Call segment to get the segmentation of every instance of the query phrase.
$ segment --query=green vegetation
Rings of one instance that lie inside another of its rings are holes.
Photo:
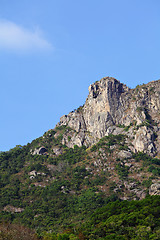
[[[63,226],[67,226],[73,223],[79,223],[82,219],[86,219],[91,215],[92,211],[108,202],[108,197],[103,194],[97,187],[99,185],[105,183],[107,178],[104,176],[91,176],[90,170],[87,170],[83,162],[87,160],[87,152],[85,146],[79,147],[75,145],[74,148],[68,148],[60,143],[58,146],[62,149],[63,153],[58,156],[51,157],[50,155],[32,155],[30,150],[34,147],[43,146],[48,143],[53,146],[57,146],[57,139],[54,138],[55,132],[51,131],[44,134],[45,138],[40,138],[36,140],[24,147],[18,146],[8,152],[3,152],[0,154],[1,166],[0,171],[1,185],[1,196],[0,209],[3,210],[6,206],[10,206],[13,208],[22,208],[20,212],[1,211],[0,217],[1,221],[7,221],[13,223],[20,223],[31,228],[36,229],[60,231]],[[69,129],[65,126],[63,127],[57,127],[56,132],[61,133]],[[47,148],[47,152],[51,152],[49,148]]]
[[[110,203],[104,207],[96,211],[92,216],[90,221],[82,227],[84,235],[87,236],[87,239],[125,239],[131,239],[135,240],[144,239],[144,240],[149,239],[159,239],[160,235],[160,215],[159,217],[160,209],[160,196],[153,196],[140,201],[118,201]]]
[[[160,159],[156,158],[151,158],[153,157],[149,156],[148,155],[141,152],[138,152],[140,153],[134,155],[135,160],[138,161],[142,160],[143,162],[143,166],[148,168],[148,172],[150,172],[154,175],[152,176],[160,176]]]
[[[17,146],[9,151],[0,153],[0,224],[0,239],[15,239],[15,233],[21,240],[25,239],[22,233],[26,230],[26,236],[31,236],[27,239],[40,239],[44,240],[59,239],[73,239],[77,240],[86,239],[158,239],[160,219],[159,218],[160,208],[159,203],[160,197],[149,197],[141,201],[122,201],[118,200],[122,195],[124,188],[123,181],[131,181],[129,167],[125,165],[127,159],[117,159],[117,153],[121,150],[128,150],[128,145],[126,145],[126,136],[121,134],[119,135],[110,135],[103,138],[96,144],[90,148],[74,146],[74,148],[69,148],[65,145],[63,145],[61,140],[64,134],[68,134],[68,141],[73,130],[66,126],[60,126],[55,129],[46,132],[43,136],[24,146]],[[133,159],[149,174],[153,177],[160,176],[160,159],[153,158],[143,153],[132,154]],[[141,185],[148,189],[152,183],[152,178],[146,179],[141,178]],[[34,150],[43,147],[47,149],[43,154],[35,154]],[[61,154],[55,154],[53,148],[57,148]]]
[[[17,239],[26,240],[28,239],[35,240],[39,239],[44,240],[68,240],[72,239],[76,240],[89,239],[87,240],[96,239],[114,239],[112,240],[119,239],[126,240],[130,239],[135,240],[147,240],[145,239],[158,240],[160,237],[160,196],[147,197],[147,198],[140,201],[111,201],[103,207],[97,209],[94,213],[90,215],[89,220],[84,222],[81,218],[81,225],[77,226],[72,224],[67,227],[62,229],[62,233],[57,233],[51,230],[50,232],[37,230],[37,234],[27,228],[20,225],[12,224],[8,225],[4,223],[0,225],[0,239]],[[53,225],[51,223],[50,228],[52,229]],[[92,199],[92,194],[88,196]]]
[[[110,150],[110,146],[116,145],[117,144],[121,146],[124,146],[125,145],[124,141],[125,143],[125,135],[120,134],[118,135],[114,135],[110,134],[109,136],[104,136],[106,137],[101,138],[99,142],[91,148],[91,151],[95,151],[102,147],[106,147],[104,148],[107,149],[109,152]]]
[[[120,177],[120,179],[124,179],[128,177],[128,173],[129,167],[125,166],[124,163],[118,163],[118,165],[116,165],[116,168],[118,172],[118,174]]]

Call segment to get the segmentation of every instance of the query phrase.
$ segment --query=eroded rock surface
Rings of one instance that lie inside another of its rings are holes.
[[[110,77],[105,77],[89,86],[89,94],[83,107],[78,108],[77,110],[61,117],[57,126],[67,125],[76,131],[76,133],[72,134],[70,141],[64,135],[63,141],[67,146],[72,147],[76,145],[80,146],[84,145],[89,146],[94,144],[101,138],[110,134],[126,134],[131,140],[131,150],[135,152],[141,151],[153,155],[159,150],[159,145],[156,141],[160,139],[159,134],[157,140],[155,138],[155,132],[160,133],[160,80],[151,82],[145,85],[138,86],[134,89],[130,89],[125,85],[114,78]],[[128,131],[124,131],[123,127],[128,127]],[[155,130],[152,126],[157,125]]]
[[[39,154],[37,155],[42,155],[46,154],[47,150],[45,147],[41,147],[39,148],[34,150],[32,153],[34,155]]]
[[[158,182],[159,183],[155,183],[150,186],[149,190],[149,194],[152,195],[160,195],[160,183]]]

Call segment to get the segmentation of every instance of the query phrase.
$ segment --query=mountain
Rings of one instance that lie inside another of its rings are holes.
[[[50,231],[61,232],[67,228],[75,238],[69,237],[64,239],[134,239],[131,233],[137,234],[146,233],[155,237],[149,239],[157,239],[160,220],[157,214],[160,210],[160,157],[160,80],[137,86],[135,89],[131,89],[114,78],[105,77],[89,86],[89,94],[84,105],[66,115],[62,116],[54,129],[45,132],[43,136],[34,140],[25,146],[17,146],[9,151],[0,153],[0,179],[1,185],[0,200],[0,220],[16,224],[17,223],[33,228],[38,232]],[[128,226],[126,221],[122,221],[123,209],[127,212],[123,219],[131,218],[130,214],[136,211],[135,215],[136,223]],[[125,228],[121,238],[116,235],[111,238],[107,238],[111,233],[121,235],[118,229],[119,224],[119,229]],[[115,216],[117,226],[113,229],[113,225],[107,220]],[[153,218],[151,220],[140,221],[142,212],[146,212],[145,219]],[[47,237],[43,239],[63,239],[56,237]],[[129,203],[123,200],[140,200]],[[104,230],[104,224],[108,224],[108,230]],[[119,211],[114,210],[118,205]],[[105,210],[109,213],[102,214]],[[99,232],[104,232],[103,237]],[[96,231],[92,230],[96,225]],[[144,209],[145,204],[149,207]],[[92,216],[94,211],[96,215]]]
[[[69,147],[73,147],[75,144],[80,146],[84,145],[88,147],[98,142],[101,138],[110,134],[125,134],[130,142],[130,146],[129,147],[131,151],[136,152],[141,151],[155,156],[155,155],[160,153],[159,142],[160,137],[156,138],[157,135],[160,136],[160,84],[160,80],[138,86],[134,89],[130,89],[125,85],[115,79],[110,77],[106,77],[89,86],[89,94],[84,105],[73,112],[61,117],[57,126],[68,126],[74,130],[63,136],[62,143],[67,145]],[[127,127],[128,129],[127,134],[123,129]],[[68,135],[70,140],[68,142]]]

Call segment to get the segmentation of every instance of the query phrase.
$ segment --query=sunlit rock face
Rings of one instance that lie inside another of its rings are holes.
[[[107,128],[112,125],[114,125],[118,122],[118,118],[121,118],[121,113],[120,108],[124,108],[121,99],[121,95],[126,91],[127,93],[128,89],[128,88],[113,78],[105,78],[89,86],[89,94],[85,104],[83,114],[87,130],[95,137],[101,138],[102,137],[106,134]]]
[[[67,135],[63,137],[63,143],[70,147],[76,145],[80,146],[84,145],[89,146],[97,142],[101,138],[109,134],[125,134],[128,138],[128,144],[130,145],[130,149],[135,152],[142,151],[154,155],[160,153],[160,102],[160,80],[138,86],[134,89],[130,89],[125,85],[114,78],[110,77],[105,77],[89,86],[89,94],[84,105],[73,112],[71,112],[67,115],[62,116],[57,126],[66,125],[73,129],[72,135],[70,131],[70,140],[68,141]]]

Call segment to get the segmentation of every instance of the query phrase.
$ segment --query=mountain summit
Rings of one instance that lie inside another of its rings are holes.
[[[99,139],[110,134],[116,135],[119,134],[124,134],[127,136],[127,140],[129,144],[129,148],[134,152],[144,152],[153,155],[160,154],[160,87],[160,80],[151,82],[147,84],[139,85],[134,89],[131,89],[114,78],[110,77],[105,77],[89,86],[89,94],[84,105],[80,107],[75,111],[61,117],[57,126],[68,126],[73,130],[63,135],[62,143],[67,145],[69,147],[76,145],[80,146],[84,145],[88,147],[99,141]]]
[[[44,133],[44,135],[23,146],[17,146],[9,151],[0,153],[0,221],[18,223],[33,228],[42,233],[41,239],[114,239],[150,239],[159,239],[160,219],[159,215],[160,209],[160,196],[155,196],[160,194],[160,80],[141,85],[132,90],[114,78],[105,77],[89,86],[89,94],[84,105],[62,117],[56,127]],[[0,227],[0,240],[3,232]],[[58,234],[64,232],[64,238]],[[129,200],[141,200],[134,202]]]

